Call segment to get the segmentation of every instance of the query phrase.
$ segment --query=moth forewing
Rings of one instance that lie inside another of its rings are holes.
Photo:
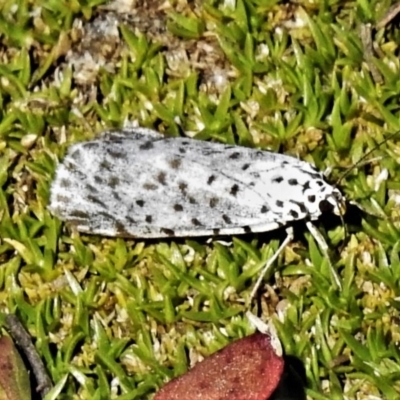
[[[56,171],[56,175],[51,187],[50,210],[61,219],[75,224],[80,231],[111,236],[151,238],[159,237],[196,236],[258,232],[272,230],[296,220],[316,220],[325,208],[335,211],[336,204],[341,204],[340,192],[325,182],[322,175],[309,164],[288,156],[236,146],[231,146],[182,138],[166,138],[155,132],[145,129],[136,131],[108,132],[97,139],[73,145]]]
[[[72,145],[63,160],[58,166],[52,183],[49,210],[62,220],[72,222],[81,232],[110,236],[149,238],[232,235],[273,230],[299,220],[314,221],[325,211],[341,214],[345,201],[339,190],[328,184],[321,173],[308,163],[289,156],[248,148],[183,138],[169,138],[149,129],[138,128],[114,132],[106,132],[97,139]],[[277,253],[291,240],[290,229],[288,237]],[[261,282],[260,278],[251,296],[253,296]]]

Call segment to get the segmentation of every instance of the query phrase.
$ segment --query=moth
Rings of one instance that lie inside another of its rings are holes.
[[[80,232],[116,237],[152,238],[232,235],[270,231],[299,220],[305,220],[320,245],[326,245],[310,223],[326,212],[342,215],[345,209],[345,199],[338,189],[326,182],[323,175],[308,163],[289,156],[256,149],[179,137],[166,137],[155,131],[143,127],[106,132],[96,139],[71,145],[64,159],[58,166],[51,187],[49,210],[59,219],[73,223]],[[292,232],[289,228],[287,237],[280,250],[291,240]]]
[[[325,211],[340,215],[344,212],[345,200],[339,190],[326,182],[323,175],[308,163],[292,157],[261,150],[179,137],[166,137],[150,129],[137,128],[116,132],[107,132],[97,139],[71,145],[63,161],[58,166],[52,183],[49,210],[61,220],[72,222],[80,232],[109,236],[143,238],[186,237],[218,235],[232,235],[270,231],[299,220],[314,221]]]

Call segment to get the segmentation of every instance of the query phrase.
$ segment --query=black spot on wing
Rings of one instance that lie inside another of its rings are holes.
[[[186,153],[186,149],[182,147],[181,147],[178,149],[181,154],[185,154]]]
[[[121,198],[118,193],[119,192],[113,191],[111,192],[113,197],[118,201],[121,201]]]
[[[119,178],[116,176],[111,176],[108,181],[108,184],[111,188],[115,189],[116,187],[120,182]]]
[[[124,141],[120,138],[114,137],[110,137],[109,140],[113,142],[115,144],[122,144],[123,142]]]
[[[289,215],[293,217],[295,219],[297,219],[299,216],[298,212],[294,210],[290,210],[289,213]]]
[[[188,187],[187,183],[184,182],[180,182],[178,185],[178,187],[182,194],[185,195],[187,194],[187,189]]]
[[[215,175],[212,175],[208,178],[207,183],[209,185],[211,185],[216,179]]]
[[[127,157],[127,153],[123,151],[119,151],[115,149],[107,148],[107,152],[112,158],[119,159],[125,159]]]
[[[281,176],[276,176],[278,177],[274,177],[272,180],[272,181],[278,183],[280,183],[285,179]]]
[[[179,166],[180,168],[182,162],[181,159],[177,158],[171,160],[170,159],[169,164],[172,169],[179,169]]]
[[[320,180],[322,176],[320,172],[317,171],[314,173],[307,172],[309,176],[313,178],[314,179],[318,179]]]
[[[151,223],[153,219],[151,215],[146,215],[145,220],[147,223]]]
[[[104,202],[103,202],[99,199],[96,197],[92,195],[88,195],[87,198],[90,201],[100,206],[105,209],[107,208]]]
[[[69,179],[63,178],[60,181],[60,186],[64,188],[69,188],[71,185],[71,181],[67,180]]]
[[[90,218],[89,214],[85,212],[78,210],[72,210],[70,214],[71,217],[85,220],[89,220]]]
[[[239,191],[239,186],[236,184],[235,184],[231,187],[230,192],[230,194],[234,196],[236,196]]]
[[[260,211],[262,212],[260,213],[267,213],[269,209],[266,205],[264,205],[262,206]]]
[[[136,203],[139,207],[143,207],[145,203],[145,201],[141,200],[137,200]]]
[[[173,207],[174,210],[178,212],[179,212],[183,211],[183,206],[180,204],[175,204]]]
[[[146,190],[152,191],[157,189],[157,185],[150,183],[145,183],[144,185],[143,183],[143,188]]]
[[[302,213],[307,215],[308,214],[307,209],[305,205],[303,203],[292,200],[290,202],[297,205]]]
[[[215,208],[219,201],[220,200],[216,197],[212,197],[209,202],[209,206],[212,208]]]
[[[105,169],[103,170],[111,171],[112,166],[108,161],[104,160],[99,164],[100,168],[101,169]]]
[[[175,236],[175,232],[171,229],[165,228],[161,228],[160,231],[162,233],[166,234],[166,235],[171,237],[174,236]]]
[[[196,218],[192,218],[194,219],[191,219],[191,223],[195,226],[202,226],[201,222],[197,219]]]
[[[308,196],[308,200],[310,203],[314,203],[316,200],[316,196],[314,195],[310,195]]]
[[[224,215],[223,213],[222,218],[226,224],[231,224],[232,222],[229,216],[225,214]]]
[[[217,236],[218,235],[220,234],[220,229],[216,228],[214,229],[213,230],[213,234]]]
[[[65,160],[64,163],[64,165],[66,169],[75,173],[78,173],[76,164],[71,162],[67,160]]]
[[[251,227],[249,226],[243,226],[243,229],[245,233],[252,233]]]
[[[153,141],[148,141],[144,143],[139,146],[139,149],[142,150],[148,150],[153,148],[154,146]]]
[[[129,223],[133,225],[137,224],[136,220],[135,220],[131,217],[128,215],[126,216],[125,217],[125,218]]]
[[[216,150],[215,148],[211,147],[209,148],[202,148],[201,150],[201,154],[206,157],[210,157],[208,156],[215,157],[217,155],[221,154],[225,151]]]
[[[98,193],[98,189],[95,187],[89,184],[88,184],[84,187],[86,188],[88,192],[93,193]]]
[[[197,204],[197,202],[195,198],[191,196],[189,196],[188,199],[190,204]]]
[[[239,152],[236,152],[232,153],[229,157],[229,159],[237,159],[241,157],[239,156],[241,156]]]
[[[81,150],[79,149],[74,150],[70,155],[69,153],[69,157],[73,159],[75,161],[80,161],[81,159]],[[86,143],[85,147],[88,147],[89,142],[87,143]]]
[[[98,176],[94,176],[94,181],[98,184],[103,184],[103,180],[102,178]]]
[[[250,166],[250,164],[249,163],[245,163],[244,165],[243,163],[242,169],[243,171],[247,170]]]
[[[105,218],[110,221],[113,221],[114,220],[114,216],[104,211],[101,211],[97,214],[103,216]]]
[[[166,184],[166,173],[164,172],[159,172],[157,176],[156,175],[156,180],[161,184],[165,186]]]
[[[288,181],[289,185],[293,186],[298,185],[298,183],[297,179],[291,178],[293,179],[289,179]]]
[[[303,186],[303,192],[309,189],[310,189],[311,185],[310,187],[310,181],[307,181]]]
[[[276,202],[276,206],[281,208],[285,205],[284,204],[281,200],[277,200]]]
[[[126,237],[132,237],[132,236],[127,230],[125,226],[125,225],[118,221],[114,223],[116,224],[114,225],[117,236]]]

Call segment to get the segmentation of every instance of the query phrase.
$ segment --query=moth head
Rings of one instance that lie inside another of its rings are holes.
[[[320,201],[319,206],[321,213],[332,212],[338,216],[343,216],[346,211],[346,206],[345,199],[337,188],[332,188],[332,190],[325,198]]]

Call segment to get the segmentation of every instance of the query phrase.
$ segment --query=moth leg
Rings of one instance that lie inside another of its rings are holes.
[[[263,321],[258,317],[253,314],[249,311],[246,311],[246,316],[253,327],[258,331],[262,333],[270,336],[271,344],[275,351],[278,356],[282,356],[283,352],[283,348],[281,343],[279,339],[277,331],[271,318],[267,323]]]
[[[337,288],[341,290],[342,288],[341,282],[339,277],[330,260],[330,258],[328,254],[328,246],[324,238],[315,226],[309,221],[307,221],[306,224],[307,227],[313,237],[318,244],[322,252],[324,257],[328,260],[329,266],[330,271],[332,279]]]
[[[288,244],[288,243],[292,241],[294,236],[293,229],[292,227],[288,227],[286,230],[287,236],[273,256],[269,258],[265,265],[261,271],[257,280],[252,290],[249,298],[248,303],[250,305],[256,294],[262,282],[264,277],[275,261],[282,252],[284,249]]]
[[[331,174],[333,170],[333,168],[329,166],[323,171],[323,176],[326,178],[328,178]]]

